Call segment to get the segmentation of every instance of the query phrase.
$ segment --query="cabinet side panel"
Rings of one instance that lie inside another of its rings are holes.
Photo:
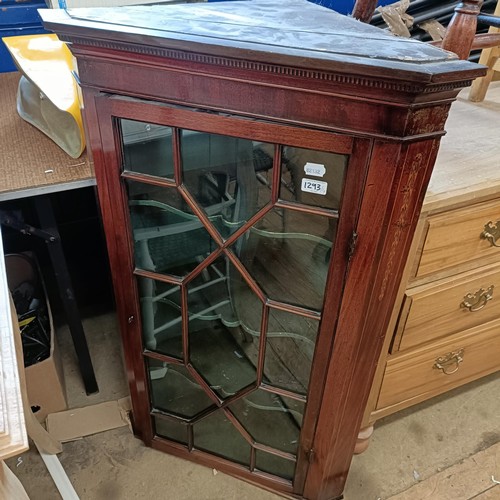
[[[130,241],[121,208],[123,202],[119,177],[119,168],[112,126],[112,119],[107,107],[107,97],[93,90],[84,88],[83,93],[85,105],[84,116],[88,133],[88,140],[93,156],[98,189],[98,196],[106,239],[115,296],[118,319],[122,338],[127,378],[134,410],[134,433],[147,443],[152,439],[150,419],[147,410],[148,404],[138,404],[145,399],[149,400],[144,364],[142,360],[142,343],[135,308],[137,300],[132,271]]]
[[[332,259],[332,268],[329,273],[322,324],[319,339],[317,344],[311,376],[311,384],[299,451],[299,457],[293,490],[298,494],[302,494],[309,464],[308,456],[312,447],[315,429],[323,395],[325,378],[333,343],[335,326],[338,320],[339,310],[339,297],[335,292],[343,289],[349,258],[348,248],[353,236],[353,232],[358,219],[365,178],[373,144],[371,140],[359,139],[355,141],[353,153],[349,163],[346,184],[346,190],[344,194],[341,209],[341,217],[337,235],[336,251]]]
[[[341,313],[322,404],[314,446],[316,458],[310,468],[305,491],[306,498],[326,499],[340,495],[343,490],[361,420],[397,291],[426,189],[438,149],[438,139],[405,146],[376,143],[368,176],[358,228],[359,248],[353,259],[347,280]]]

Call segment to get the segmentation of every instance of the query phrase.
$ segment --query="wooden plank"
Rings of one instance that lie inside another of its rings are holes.
[[[0,229],[0,408],[1,416],[0,420],[1,426],[0,433],[0,459],[4,460],[28,449],[28,444],[25,426],[24,413],[14,338],[15,332],[13,328],[6,274],[1,233]]]
[[[63,500],[79,500],[79,497],[58,458],[57,455],[52,455],[47,453],[37,446],[39,453],[47,468],[51,477],[53,480]]]
[[[25,500],[29,500],[29,499],[24,488],[17,477],[14,474],[8,467],[3,460],[0,463],[0,498],[5,499]]]
[[[480,102],[484,100],[485,96],[493,77],[494,72],[499,70],[495,67],[499,64],[500,47],[495,47],[493,48],[486,48],[482,50],[479,62],[481,64],[488,65],[488,71],[487,75],[474,81],[470,90],[469,99],[474,102]],[[500,2],[497,2],[496,7],[493,15],[500,16]],[[500,33],[500,28],[490,27],[488,31],[491,33]],[[493,63],[496,59],[496,64]]]

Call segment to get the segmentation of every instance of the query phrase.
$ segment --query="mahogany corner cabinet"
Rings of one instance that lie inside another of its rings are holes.
[[[42,11],[45,26],[67,42],[76,59],[83,95],[86,130],[95,165],[99,197],[109,253],[133,409],[133,430],[148,446],[212,467],[285,495],[313,500],[341,498],[355,443],[393,303],[449,109],[459,90],[485,71],[481,67],[419,41],[397,38],[304,0],[253,0],[215,3]]]

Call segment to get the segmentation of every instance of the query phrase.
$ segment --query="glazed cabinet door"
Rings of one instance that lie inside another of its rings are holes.
[[[100,171],[100,196],[111,210],[104,214],[133,405],[134,430],[147,444],[284,491],[302,493],[339,308],[360,199],[360,186],[367,161],[367,142],[337,134],[211,112],[105,95],[96,99],[104,162],[95,164]]]

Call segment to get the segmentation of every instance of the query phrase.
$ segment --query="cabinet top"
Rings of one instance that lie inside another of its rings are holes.
[[[127,7],[56,10],[39,10],[46,28],[53,30],[64,40],[86,45],[127,50],[140,46],[142,51],[148,53],[148,47],[171,49],[296,67],[402,80],[408,82],[437,83],[474,78],[484,72],[480,66],[458,59],[456,55],[415,40],[395,37],[379,29],[304,0],[241,0],[232,2],[200,3]]]

